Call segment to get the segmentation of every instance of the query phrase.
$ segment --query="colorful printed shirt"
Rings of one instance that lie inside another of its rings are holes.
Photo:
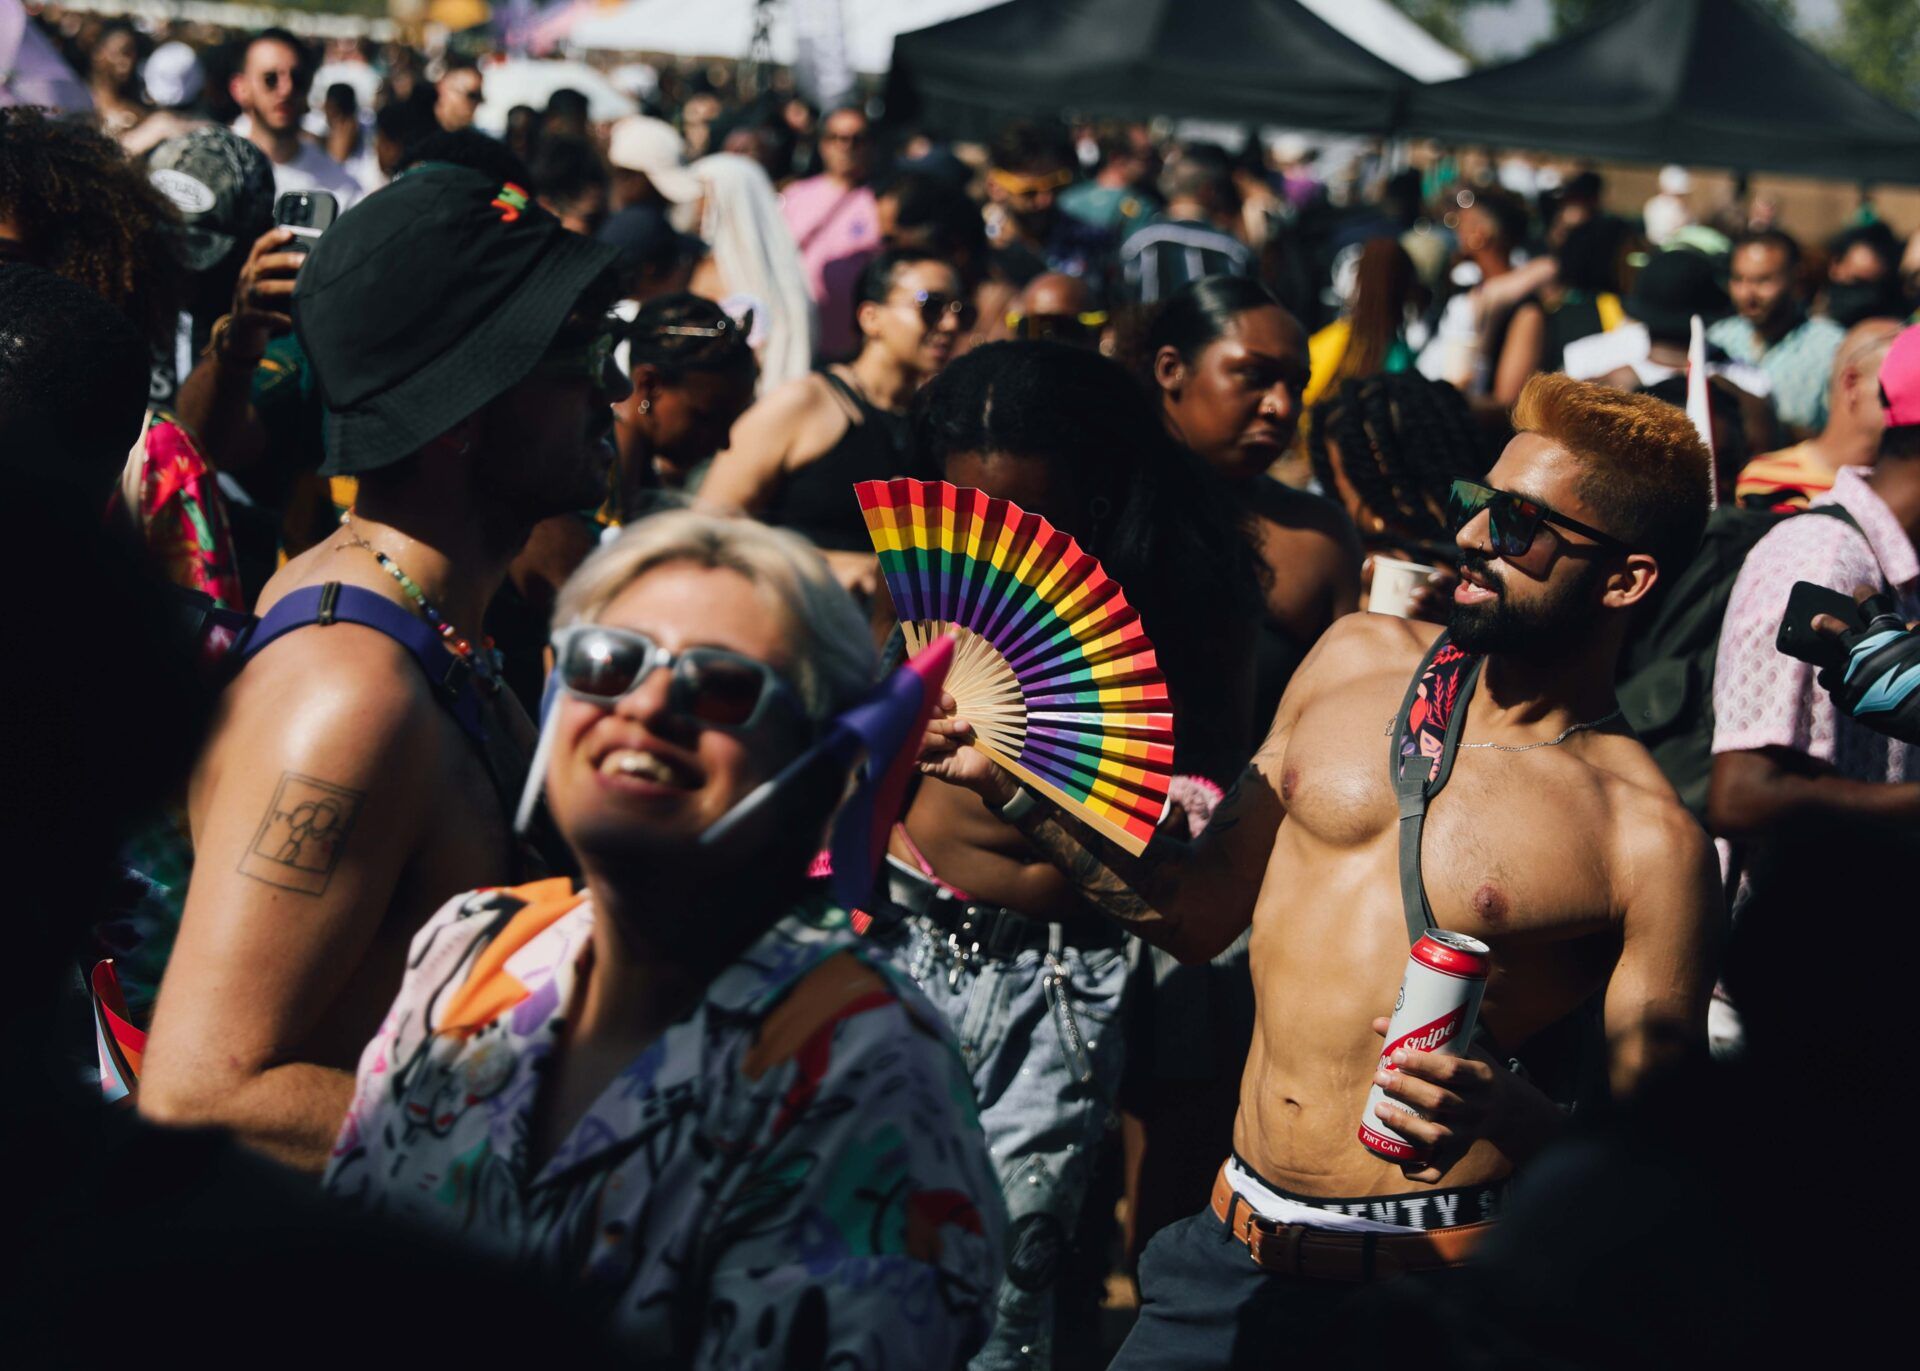
[[[1807,442],[1754,458],[1740,471],[1736,485],[1736,500],[1743,507],[1767,510],[1804,509],[1814,497],[1826,493],[1832,486],[1835,470],[1810,452]]]
[[[1774,410],[1783,423],[1808,432],[1821,430],[1828,416],[1827,393],[1833,362],[1845,330],[1828,318],[1806,318],[1777,342],[1768,347],[1746,320],[1736,315],[1715,322],[1707,331],[1708,341],[1723,350],[1735,362],[1758,366],[1771,379]]]
[[[168,580],[206,594],[224,608],[242,609],[243,597],[225,503],[211,467],[187,431],[168,416],[155,416],[143,432],[134,457],[138,469],[129,471],[117,497],[140,527],[146,545]]]
[[[594,914],[590,899],[560,880],[457,897],[416,936],[398,1000],[360,1062],[356,1093],[326,1176],[326,1187],[367,1207],[454,1231],[511,1261],[542,1266],[603,1303],[616,1337],[639,1353],[686,1366],[771,1369],[795,1365],[961,1367],[985,1340],[1000,1268],[1005,1215],[964,1067],[944,1027],[914,989],[869,960],[842,909],[805,905],[780,921],[712,982],[701,1004],[637,1057],[537,1169],[529,1158],[529,1128],[537,1093],[588,962]]]

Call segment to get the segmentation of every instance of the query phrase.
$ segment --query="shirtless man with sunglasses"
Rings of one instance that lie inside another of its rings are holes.
[[[1389,737],[1415,679],[1444,679],[1449,652],[1429,656],[1439,629],[1384,616],[1351,615],[1326,633],[1290,684],[1266,741],[1198,844],[1156,840],[1137,861],[1098,840],[964,744],[964,719],[935,723],[921,763],[932,774],[971,787],[1071,876],[1089,902],[1187,961],[1209,958],[1251,923],[1257,1021],[1229,1160],[1209,1208],[1159,1234],[1141,1260],[1142,1316],[1115,1367],[1268,1365],[1280,1347],[1301,1347],[1317,1319],[1370,1276],[1457,1264],[1498,1211],[1506,1179],[1563,1128],[1563,1106],[1510,1060],[1538,1074],[1556,1037],[1580,1041],[1583,1013],[1596,1003],[1605,1029],[1585,1038],[1614,1093],[1631,1091],[1665,1060],[1703,1045],[1719,884],[1707,841],[1618,716],[1613,664],[1632,612],[1696,543],[1707,512],[1708,457],[1679,409],[1556,375],[1534,378],[1515,409],[1516,436],[1484,479],[1455,487],[1461,570],[1449,631],[1453,646],[1482,661],[1446,786],[1432,797],[1419,873],[1435,926],[1484,940],[1493,952],[1480,1039],[1453,1057],[1403,1049],[1381,1070],[1382,1039],[1407,959],[1410,917],[1403,905],[1396,760],[1404,754],[1421,775],[1434,752],[1416,728],[1406,754]],[[1431,1153],[1423,1164],[1386,1161],[1356,1140],[1366,1095],[1377,1078],[1392,1098],[1381,1120]]]

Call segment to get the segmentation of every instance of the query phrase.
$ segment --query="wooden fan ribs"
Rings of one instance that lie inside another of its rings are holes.
[[[1142,851],[1163,811],[1174,762],[1171,710],[1162,674],[1137,612],[1093,557],[1048,521],[978,490],[900,479],[859,484],[856,492],[910,651],[918,651],[943,632],[957,639],[946,688],[975,730],[975,745],[1013,773],[1130,851]]]

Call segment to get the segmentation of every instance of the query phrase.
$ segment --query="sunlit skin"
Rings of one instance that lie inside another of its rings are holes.
[[[830,452],[858,418],[853,405],[818,374],[795,379],[765,396],[738,420],[731,446],[717,457],[698,493],[701,506],[718,511],[758,514],[770,507],[785,477]],[[961,335],[958,316],[945,312],[929,328],[916,301],[919,293],[955,299],[963,287],[953,268],[930,259],[901,266],[884,301],[864,302],[857,311],[862,350],[851,364],[833,369],[879,409],[904,412],[917,389],[947,364]],[[870,599],[878,586],[877,559],[870,553],[829,552],[828,560],[838,578],[854,592]]]
[[[757,737],[704,726],[669,708],[669,672],[660,669],[611,707],[562,695],[553,765],[548,774],[547,799],[563,835],[588,854],[609,845],[667,849],[694,839],[790,758],[795,734],[771,715]],[[792,668],[790,634],[783,615],[771,612],[763,594],[738,572],[681,562],[654,569],[627,586],[594,621],[645,633],[672,653],[694,646],[720,647],[762,661],[788,676]],[[621,765],[628,752],[652,758],[646,769],[630,772]]]
[[[411,937],[439,905],[458,891],[512,880],[517,854],[493,773],[407,650],[375,630],[343,624],[287,634],[230,683],[189,788],[187,807],[196,863],[179,934],[153,1018],[141,1088],[140,1109],[157,1122],[228,1128],[243,1142],[300,1169],[319,1171],[344,1113],[358,1056],[397,990]],[[352,524],[291,560],[261,590],[260,613],[297,588],[339,581],[417,615],[415,602],[358,539],[389,556],[458,632],[478,636],[489,605],[533,527],[545,516],[594,506],[604,493],[611,457],[609,396],[576,360],[598,325],[604,301],[583,305],[563,331],[554,360],[387,472],[363,478]],[[318,784],[353,813],[322,878],[300,887],[249,874],[257,836],[287,776]],[[479,692],[490,757],[508,778],[532,752],[533,728],[511,691]]]
[[[1225,331],[1188,365],[1172,348],[1163,348],[1154,365],[1168,419],[1183,442],[1230,479],[1246,480],[1265,472],[1291,445],[1298,425],[1309,371],[1305,333],[1290,316],[1276,307],[1249,310],[1235,316]]]
[[[1312,1196],[1363,1196],[1490,1182],[1508,1174],[1561,1129],[1559,1111],[1536,1089],[1478,1047],[1449,1058],[1414,1051],[1380,1071],[1381,1038],[1408,955],[1398,875],[1398,812],[1382,736],[1437,628],[1382,616],[1356,615],[1331,630],[1293,679],[1265,745],[1199,845],[1135,864],[1043,817],[1022,822],[1022,833],[1074,870],[1095,902],[1186,962],[1217,954],[1250,922],[1257,1025],[1244,1076],[1233,1147],[1258,1173],[1285,1189]],[[1719,881],[1707,842],[1631,732],[1614,723],[1520,752],[1491,750],[1551,742],[1571,725],[1603,718],[1613,709],[1612,668],[1628,615],[1658,581],[1646,554],[1601,551],[1578,535],[1543,530],[1523,555],[1492,557],[1483,513],[1457,535],[1462,557],[1481,569],[1456,597],[1466,607],[1504,596],[1531,607],[1570,598],[1572,649],[1491,656],[1469,711],[1451,782],[1431,807],[1424,843],[1424,881],[1439,926],[1487,941],[1493,965],[1481,1016],[1502,1051],[1524,1057],[1528,1040],[1601,992],[1614,1089],[1629,1091],[1658,1063],[1703,1042]],[[1485,479],[1597,527],[1604,521],[1577,494],[1579,459],[1547,439],[1522,434]],[[929,733],[922,769],[972,789],[989,807],[1011,799],[1015,783],[972,747],[964,720],[945,720]],[[1382,1121],[1435,1150],[1430,1163],[1402,1165],[1375,1156],[1356,1140],[1367,1090],[1378,1080],[1390,1093]]]
[[[670,671],[658,668],[612,706],[560,696],[555,751],[546,782],[547,803],[563,836],[581,860],[594,905],[593,956],[535,1114],[534,1153],[550,1153],[618,1071],[695,1001],[710,977],[776,914],[731,891],[724,911],[700,907],[699,892],[715,890],[696,844],[700,835],[796,755],[808,736],[795,713],[776,706],[748,733],[705,726],[676,712],[669,700]],[[594,619],[600,623],[643,633],[672,653],[698,646],[719,647],[765,663],[790,680],[794,663],[791,625],[762,592],[738,572],[685,562],[659,566],[631,582]]]
[[[1255,515],[1260,556],[1275,573],[1268,588],[1268,615],[1302,645],[1312,644],[1334,619],[1358,607],[1360,548],[1351,526],[1330,503],[1263,477],[1293,443],[1302,411],[1302,396],[1309,374],[1306,338],[1298,323],[1276,306],[1240,312],[1189,364],[1173,347],[1163,347],[1153,361],[1164,413],[1176,436],[1233,483]]]

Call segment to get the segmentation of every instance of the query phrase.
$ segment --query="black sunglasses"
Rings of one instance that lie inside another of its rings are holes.
[[[1626,544],[1604,532],[1557,513],[1546,506],[1516,494],[1466,480],[1455,480],[1449,490],[1449,513],[1452,529],[1457,533],[1483,510],[1490,511],[1489,540],[1495,554],[1504,558],[1521,557],[1531,548],[1541,524],[1550,524],[1585,536],[1606,547],[1625,551]]]
[[[936,329],[944,316],[953,316],[960,332],[965,333],[972,329],[978,318],[978,311],[971,301],[963,297],[953,296],[938,292],[914,291],[908,303],[916,308],[925,327],[929,330]]]
[[[589,623],[572,625],[554,634],[555,677],[568,694],[607,707],[634,691],[658,667],[670,668],[669,707],[676,713],[701,724],[734,732],[751,731],[777,703],[803,723],[808,715],[797,693],[769,664],[721,648],[693,646],[678,653],[669,652],[643,633]]]

